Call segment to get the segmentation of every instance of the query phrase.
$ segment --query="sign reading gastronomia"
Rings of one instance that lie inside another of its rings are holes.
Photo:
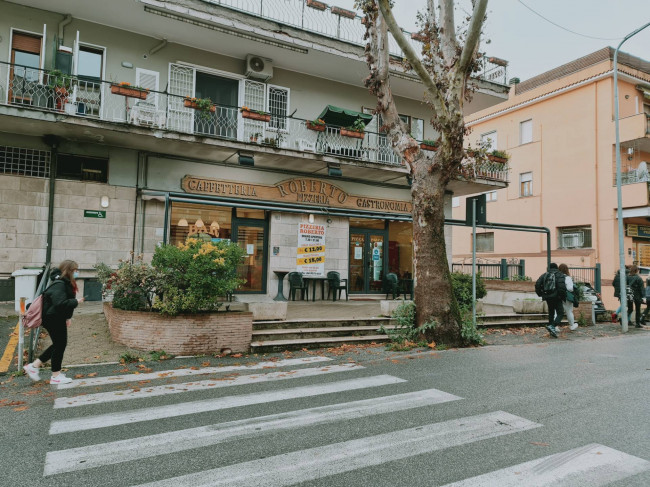
[[[298,229],[297,267],[297,271],[302,273],[305,276],[324,276],[325,252],[325,235],[326,229],[325,225],[306,223],[300,223]]]
[[[411,213],[412,206],[410,201],[396,200],[351,195],[337,186],[325,181],[308,177],[304,178],[296,178],[280,182],[272,186],[211,179],[187,175],[182,179],[181,186],[185,192],[248,200],[284,201],[304,205],[314,205],[320,207],[334,207],[407,214]]]

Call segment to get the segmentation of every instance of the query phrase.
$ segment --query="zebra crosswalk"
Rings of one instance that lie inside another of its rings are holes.
[[[57,418],[51,422],[49,434],[56,438],[64,437],[66,447],[46,452],[43,475],[51,480],[63,475],[83,475],[84,484],[93,484],[92,473],[112,468],[120,474],[121,485],[141,486],[288,486],[355,472],[359,470],[424,455],[433,457],[444,450],[502,438],[515,438],[526,431],[543,428],[544,424],[504,411],[486,411],[479,414],[419,423],[415,426],[381,432],[369,432],[360,437],[342,428],[341,440],[275,454],[271,451],[242,461],[220,464],[220,455],[210,456],[211,462],[191,471],[160,478],[153,471],[148,478],[140,472],[131,478],[120,468],[123,463],[186,455],[190,458],[197,449],[231,448],[239,440],[264,442],[270,437],[291,436],[294,431],[312,428],[367,420],[384,415],[435,409],[464,398],[433,388],[404,392],[408,385],[406,379],[386,374],[374,375],[367,369],[355,363],[323,364],[331,360],[321,356],[303,359],[290,359],[240,366],[185,369],[144,374],[82,379],[59,389],[54,404]],[[446,487],[506,486],[605,485],[650,470],[650,462],[600,444],[589,444],[455,482]],[[214,422],[227,409],[234,418],[243,407],[258,405],[265,413],[257,416]],[[192,425],[192,415],[201,413],[214,421],[209,424]],[[115,440],[110,428],[140,425],[120,432],[130,437]],[[160,426],[155,434],[140,434],[151,421],[157,421]],[[130,388],[88,393],[86,387],[113,388],[117,385]],[[353,400],[352,394],[371,391],[372,399]],[[166,382],[148,387],[135,387],[141,380]],[[200,381],[170,383],[197,375],[203,375]],[[92,410],[110,406],[111,412],[89,415]],[[310,385],[292,384],[307,378]],[[442,485],[431,478],[427,485]],[[248,388],[246,393],[237,393],[241,386]],[[433,413],[426,418],[436,419]]]

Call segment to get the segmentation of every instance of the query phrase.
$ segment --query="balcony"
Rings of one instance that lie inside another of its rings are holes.
[[[0,104],[49,114],[51,121],[71,121],[70,129],[61,135],[78,139],[79,125],[93,125],[104,129],[103,133],[92,135],[107,144],[116,143],[126,147],[126,137],[141,141],[131,147],[146,150],[163,151],[158,139],[163,138],[163,133],[188,134],[201,137],[195,140],[173,138],[177,143],[204,142],[205,150],[200,155],[217,161],[219,157],[231,157],[232,152],[243,148],[267,157],[274,167],[287,167],[287,157],[300,158],[305,165],[308,158],[322,166],[322,161],[346,160],[350,163],[360,165],[356,175],[368,177],[368,168],[382,168],[391,172],[406,172],[400,159],[393,151],[385,134],[369,131],[362,132],[357,139],[342,135],[341,127],[328,125],[314,127],[308,120],[271,114],[269,122],[245,118],[241,107],[218,105],[212,105],[205,111],[187,107],[186,97],[157,91],[130,90],[106,81],[90,81],[68,76],[54,78],[52,73],[29,67],[0,63]],[[507,165],[489,162],[477,165],[468,161],[464,171],[466,178],[456,183],[465,186],[475,178],[489,185],[506,183],[508,179]],[[124,133],[109,137],[110,132],[124,127],[141,128],[141,132],[129,129]],[[388,181],[400,176],[388,173],[381,178]],[[4,130],[16,130],[15,122],[5,121],[9,124]],[[177,147],[176,155],[187,154],[187,150]],[[39,131],[27,123],[25,130]],[[146,135],[156,137],[147,143]],[[472,192],[463,187],[462,193]],[[312,171],[311,166],[301,169]]]

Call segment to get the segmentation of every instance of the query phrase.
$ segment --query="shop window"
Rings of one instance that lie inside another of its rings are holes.
[[[558,249],[581,248],[591,248],[592,244],[591,239],[591,226],[583,226],[581,227],[564,227],[558,228],[557,234],[558,236]]]
[[[476,233],[476,252],[494,252],[494,232],[487,232],[485,233]]]
[[[412,222],[389,222],[388,268],[388,272],[396,273],[402,279],[411,279],[413,274]]]
[[[265,218],[265,210],[260,209],[242,208],[236,208],[236,214],[237,218],[249,219],[253,219],[264,220]]]
[[[108,182],[108,159],[67,154],[59,154],[57,158],[57,163],[56,178],[86,181]]]
[[[528,197],[533,195],[533,181],[532,172],[525,173],[520,173],[520,197]]]
[[[215,239],[231,239],[232,225],[232,209],[228,207],[222,207],[207,205],[174,202],[171,209],[170,232],[170,243],[174,245],[185,242],[188,237],[193,236],[210,240]]]
[[[532,119],[524,121],[520,122],[520,144],[524,144],[529,143],[533,141],[532,126]]]

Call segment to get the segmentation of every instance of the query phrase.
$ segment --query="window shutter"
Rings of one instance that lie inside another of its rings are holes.
[[[19,33],[13,33],[12,49],[31,53],[40,54],[42,42],[42,36],[36,36]]]
[[[135,85],[151,90],[146,101],[153,104],[157,107],[158,103],[158,93],[156,93],[159,89],[159,73],[155,71],[147,70],[139,68],[136,68],[136,78]]]

